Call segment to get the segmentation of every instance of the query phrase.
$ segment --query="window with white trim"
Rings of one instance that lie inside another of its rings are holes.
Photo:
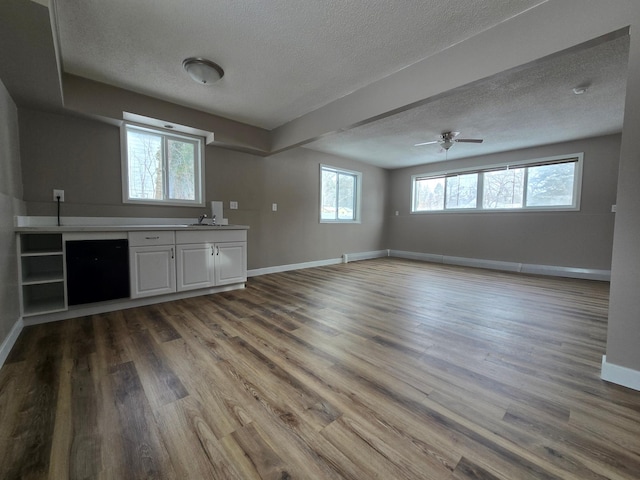
[[[122,128],[123,197],[124,203],[136,203],[193,206],[204,206],[204,142],[202,138],[129,123],[125,123]]]
[[[485,211],[542,210],[579,210],[580,204],[583,153],[566,156],[544,158],[510,164],[494,165],[482,168],[466,169],[423,175],[413,175],[412,180],[412,213]]]
[[[337,168],[325,165],[320,165],[320,223],[340,222],[347,223],[358,223],[360,220],[360,207],[361,173]]]

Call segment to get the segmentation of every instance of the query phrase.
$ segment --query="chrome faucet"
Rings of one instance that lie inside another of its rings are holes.
[[[216,215],[214,215],[216,214],[212,215],[212,225],[214,225],[215,227],[216,223]]]
[[[207,216],[206,214],[203,214],[198,217],[198,224],[201,225],[202,225],[203,220],[208,217]]]

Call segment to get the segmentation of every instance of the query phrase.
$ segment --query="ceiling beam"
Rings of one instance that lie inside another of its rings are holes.
[[[277,152],[305,144],[329,134],[346,130],[393,114],[453,89],[528,63],[556,53],[629,26],[629,0],[612,0],[605,2],[594,0],[550,0],[542,4],[468,39],[313,111],[272,131],[272,152]]]

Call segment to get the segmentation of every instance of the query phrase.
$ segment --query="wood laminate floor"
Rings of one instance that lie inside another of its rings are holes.
[[[391,259],[380,259],[250,278],[247,289],[25,328],[0,374],[0,479],[46,479],[362,479],[484,479],[640,479],[640,393],[607,383],[598,378],[606,337],[608,290],[607,283],[528,276]]]

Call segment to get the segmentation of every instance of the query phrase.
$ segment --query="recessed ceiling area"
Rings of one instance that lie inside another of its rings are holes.
[[[355,159],[390,169],[500,152],[620,132],[623,122],[629,40],[627,34],[614,38],[573,49],[450,91],[440,97],[423,102],[417,107],[341,132],[327,135],[306,145],[306,148]],[[438,145],[413,146],[418,143],[436,139],[443,131],[461,131],[459,138],[483,138],[483,144],[455,143],[447,153]],[[578,86],[586,87],[584,94],[576,95],[572,90]]]

